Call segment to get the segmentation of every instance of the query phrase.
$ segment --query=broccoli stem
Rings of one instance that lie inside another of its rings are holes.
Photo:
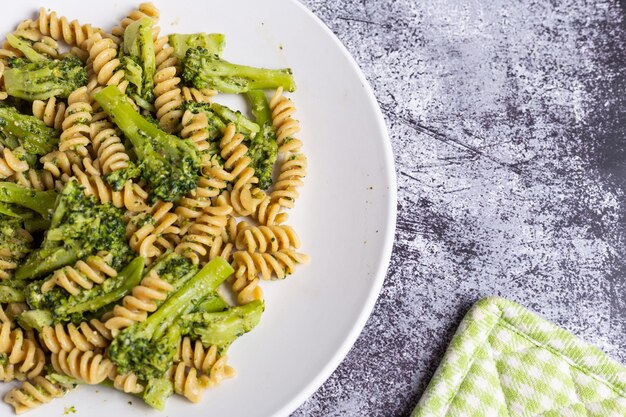
[[[12,210],[10,206],[1,202],[0,203],[0,215],[9,216],[7,217],[21,218],[20,214],[19,214]]]
[[[27,208],[36,212],[44,218],[49,219],[54,208],[58,194],[55,190],[41,191],[28,188],[10,182],[0,182],[0,202],[13,204]]]
[[[170,380],[166,378],[151,378],[148,382],[143,394],[144,402],[151,407],[161,411],[165,408],[165,402],[174,392],[173,386]]]
[[[142,175],[149,183],[152,195],[166,201],[176,201],[181,197],[194,189],[197,185],[201,160],[193,143],[189,140],[184,140],[163,131],[142,116],[131,106],[126,97],[115,86],[111,85],[98,92],[94,98],[111,117],[114,122],[132,143],[134,151],[141,162]]]
[[[197,88],[212,88],[224,93],[243,93],[252,90],[275,89],[281,87],[287,91],[295,91],[296,87],[291,70],[287,68],[277,70],[253,67],[231,63],[221,59],[218,55],[210,54],[205,48],[197,47],[188,49],[184,63],[183,80]]]
[[[141,159],[145,158],[145,149],[150,146],[149,138],[156,137],[167,134],[141,116],[132,106],[125,95],[120,92],[115,86],[108,86],[96,94],[93,98],[98,102],[133,145],[137,156]]]
[[[211,293],[200,303],[197,306],[194,310],[194,312],[210,312],[208,313],[224,311],[230,307],[228,303],[216,292]]]
[[[152,34],[153,30],[153,20],[147,16],[134,22],[127,27],[124,33],[123,46],[124,53],[136,60],[140,69],[139,82],[134,83],[139,97],[149,102],[153,100],[153,80],[156,69],[154,43]]]
[[[31,101],[36,100],[44,100],[54,96],[63,98],[67,98],[76,89],[87,84],[87,70],[79,58],[72,56],[68,56],[60,60],[50,60],[31,62],[26,62],[22,59],[10,60],[11,68],[4,71],[4,83],[7,94],[11,96]]]
[[[0,303],[5,303],[24,302],[26,299],[24,291],[26,283],[26,281],[18,280],[5,280],[0,282]]]
[[[218,103],[212,103],[209,108],[218,115],[224,122],[235,124],[237,131],[245,136],[253,136],[261,130],[259,124],[253,122],[246,117],[239,111],[234,111],[229,108]]]
[[[89,297],[89,292],[81,297],[86,299],[73,305],[69,303],[60,307],[55,310],[55,315],[67,315],[89,311],[95,311],[120,299],[132,291],[133,288],[138,285],[142,278],[145,262],[143,257],[136,258],[120,271],[116,277],[110,279],[104,284],[107,288],[106,291],[96,291],[97,294],[104,292],[104,294],[93,297]],[[97,290],[101,289],[96,287]]]
[[[187,50],[196,47],[204,47],[210,54],[221,55],[225,47],[225,35],[216,33],[209,34],[205,33],[197,33],[195,34],[173,34],[169,35],[168,42],[174,49],[174,56],[181,61],[185,58]]]
[[[258,90],[246,92],[246,96],[250,104],[256,123],[261,127],[261,131],[251,138],[249,148],[249,154],[252,160],[251,164],[255,171],[255,175],[259,181],[259,188],[266,189],[271,186],[273,169],[278,156],[278,146],[276,142],[276,134],[272,122],[272,116],[270,107],[265,92]]]
[[[203,298],[205,294],[212,292],[229,276],[235,271],[223,258],[217,257],[210,262],[185,284],[174,294],[154,313],[147,319],[150,323],[148,331],[154,334],[154,338],[160,338],[178,317],[191,311],[195,306],[197,300]]]
[[[31,45],[27,42],[19,38],[13,34],[7,34],[6,38],[8,42],[13,48],[17,49],[24,54],[27,59],[33,62],[43,61],[47,61],[48,58],[34,50]]]
[[[183,333],[189,335],[195,339],[200,339],[205,346],[214,345],[222,348],[226,348],[238,337],[254,328],[260,321],[261,316],[264,310],[264,303],[261,301],[254,301],[242,306],[234,307],[222,312],[206,313],[194,313],[182,316],[180,321],[183,328]]]
[[[72,250],[67,250],[63,248],[58,248],[53,250],[43,252],[36,251],[27,258],[25,263],[18,268],[15,273],[15,278],[24,280],[33,279],[51,272],[63,267],[74,263],[85,255],[80,252]]]
[[[56,130],[45,125],[43,121],[34,116],[22,114],[12,107],[0,107],[0,133],[7,138],[7,142],[14,144],[16,140],[29,154],[38,155],[44,155],[54,150],[58,146],[59,140],[59,132]],[[17,146],[8,146],[13,149]]]
[[[26,330],[30,330],[33,329],[39,332],[45,327],[53,325],[52,315],[50,311],[44,310],[29,310],[20,314],[17,319],[19,325]]]

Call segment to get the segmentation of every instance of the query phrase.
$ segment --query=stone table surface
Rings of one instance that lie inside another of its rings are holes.
[[[626,2],[614,0],[517,0],[375,0],[302,0],[333,30],[354,56],[373,87],[386,118],[394,150],[398,182],[398,221],[392,260],[380,298],[359,340],[333,375],[293,416],[408,416],[432,376],[463,315],[474,302],[487,295],[499,295],[515,300],[594,344],[619,361],[626,362],[626,246],[624,230],[626,207],[626,97]]]

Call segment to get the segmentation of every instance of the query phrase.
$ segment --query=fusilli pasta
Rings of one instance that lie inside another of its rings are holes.
[[[177,75],[179,71],[177,59],[173,55],[174,49],[170,46],[166,46],[167,42],[167,37],[163,36],[157,40],[155,44],[156,60],[156,72],[154,78],[154,88],[156,115],[161,127],[168,132],[174,132],[179,129],[180,122],[183,115],[183,108],[184,100],[179,85],[181,80]]]
[[[62,129],[62,125],[65,118],[66,105],[63,101],[59,101],[56,97],[52,97],[44,101],[38,100],[33,101],[32,108],[33,115],[42,120],[48,126],[60,130]]]
[[[25,160],[21,160],[15,152],[8,148],[2,149],[2,156],[0,156],[0,179],[8,178],[13,175],[18,173],[22,173],[29,170],[29,165]],[[22,148],[16,148],[16,152],[17,151]],[[0,149],[2,146],[0,144]]]
[[[275,252],[292,248],[296,249],[300,247],[300,240],[294,229],[289,226],[283,225],[281,226],[246,226],[238,235],[236,241],[236,246],[238,250],[245,250],[251,252]]]
[[[124,297],[121,305],[115,305],[113,312],[113,316],[106,321],[105,325],[114,335],[123,329],[132,325],[137,322],[146,320],[148,313],[155,311],[160,303],[164,301],[170,292],[174,289],[172,285],[160,278],[156,271],[152,270],[143,279],[140,284],[132,290],[132,293]]]
[[[76,20],[69,22],[67,18],[63,16],[59,17],[56,12],[47,13],[45,7],[39,8],[39,15],[37,20],[31,25],[38,29],[41,34],[48,36],[57,41],[62,40],[68,45],[81,47],[85,41],[95,33],[101,33],[103,30],[95,28],[88,24],[82,25]]]
[[[92,289],[94,284],[102,284],[107,278],[117,276],[117,271],[109,265],[113,258],[111,254],[105,253],[101,253],[96,256],[89,256],[86,261],[80,260],[73,266],[67,266],[56,271],[49,280],[42,285],[42,291],[46,292],[55,286],[61,287],[69,293],[73,295],[78,295],[82,289]]]
[[[82,351],[86,351],[93,350],[97,348],[103,349],[108,346],[109,342],[112,338],[112,334],[106,327],[104,323],[96,319],[93,319],[88,322],[82,322],[77,325],[70,323],[66,325],[57,324],[53,327],[47,326],[43,328],[40,335],[40,339],[44,347],[53,353],[58,353],[62,350],[70,352],[75,349]]]
[[[21,414],[43,404],[48,403],[55,398],[59,398],[65,395],[69,391],[70,387],[58,383],[54,383],[42,376],[38,376],[30,380],[24,382],[20,388],[14,388],[4,397],[4,401],[8,404],[12,406],[17,414]]]
[[[94,351],[82,351],[79,349],[74,349],[68,352],[64,350],[51,354],[51,363],[56,372],[69,376],[89,385],[93,385],[98,384],[105,380],[113,370],[114,366],[112,362],[101,354]]]

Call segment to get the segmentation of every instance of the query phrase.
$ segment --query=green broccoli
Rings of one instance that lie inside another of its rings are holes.
[[[246,117],[239,111],[235,111],[225,106],[218,103],[206,103],[186,102],[185,109],[195,113],[204,113],[207,117],[209,125],[209,141],[220,140],[222,134],[228,124],[232,123],[236,126],[236,131],[247,138],[254,136],[261,130],[260,126]]]
[[[125,29],[122,47],[123,54],[122,59],[125,66],[125,75],[131,85],[130,89],[126,92],[142,107],[151,110],[154,99],[153,92],[153,80],[156,69],[154,43],[152,34],[153,24],[153,20],[147,16],[132,23]]]
[[[28,282],[23,280],[8,279],[4,280],[0,280],[0,303],[8,303],[23,302],[26,300],[25,293],[25,287]]]
[[[9,44],[14,48],[20,51],[26,58],[32,62],[47,61],[49,58],[41,54],[33,49],[31,41],[24,39],[13,34],[8,34],[6,37]]]
[[[139,285],[143,274],[145,259],[139,256],[129,263],[114,277],[108,278],[102,285],[97,285],[90,289],[81,291],[75,295],[71,295],[59,287],[54,287],[46,292],[42,292],[42,286],[47,279],[30,283],[25,291],[26,299],[31,308],[49,311],[54,322],[66,321],[80,321],[84,313],[97,311],[116,302],[131,292],[134,287]]]
[[[17,184],[9,182],[0,182],[0,202],[12,204],[33,210],[46,219],[50,219],[53,210],[55,206],[58,195],[56,191],[52,190],[46,191],[41,191],[21,186]]]
[[[0,107],[0,135],[4,146],[14,149],[20,146],[30,154],[39,156],[44,155],[56,149],[59,143],[59,139],[60,135],[58,131],[45,125],[43,121],[36,117],[22,114],[14,108],[10,107]]]
[[[255,175],[259,181],[258,186],[262,189],[268,189],[272,184],[272,175],[274,167],[278,154],[278,146],[276,140],[276,133],[272,123],[272,116],[268,101],[264,91],[257,90],[246,92],[246,96],[250,104],[257,123],[262,129],[250,139],[249,150],[249,155],[252,161],[251,165],[255,170]]]
[[[112,341],[108,351],[109,356],[116,365],[121,373],[134,372],[140,379],[147,380],[155,378],[162,378],[173,362],[173,358],[176,352],[176,347],[182,335],[182,329],[177,323],[178,317],[192,311],[196,304],[212,292],[233,272],[233,268],[224,260],[218,257],[211,261],[198,273],[173,294],[153,313],[145,320],[125,329]]]
[[[13,58],[9,60],[10,68],[4,72],[4,81],[5,89],[8,95],[30,101],[47,99],[54,96],[63,98],[67,98],[73,91],[87,84],[87,71],[82,61],[76,57],[69,55],[61,60],[51,60],[31,62],[23,58]]]
[[[189,140],[184,140],[164,132],[144,118],[132,107],[124,95],[114,86],[108,86],[95,95],[95,99],[111,117],[115,123],[132,143],[134,151],[139,159],[142,176],[149,184],[152,196],[168,202],[176,201],[181,197],[196,188],[199,177],[201,161],[194,144]]]
[[[224,93],[243,93],[251,90],[262,89],[274,89],[281,87],[290,92],[295,91],[296,87],[291,69],[285,69],[275,70],[251,67],[229,63],[215,54],[211,54],[206,48],[196,47],[187,50],[183,65],[183,80],[188,84],[196,88],[212,88]]]
[[[51,225],[40,248],[30,254],[26,261],[16,272],[15,276],[19,279],[31,279],[43,276],[60,268],[74,263],[78,260],[101,251],[107,251],[113,255],[113,261],[111,266],[117,269],[127,261],[130,255],[130,251],[125,234],[125,225],[121,211],[110,204],[98,204],[96,199],[92,196],[85,196],[83,189],[76,180],[70,180],[57,199],[51,220]]]
[[[168,38],[169,43],[174,49],[174,56],[181,62],[185,57],[188,49],[196,47],[204,47],[210,54],[221,55],[225,47],[225,35],[215,33],[211,34],[203,33],[198,33],[194,34],[171,34]]]
[[[0,214],[0,266],[4,263],[2,261],[11,263],[18,262],[28,255],[32,250],[32,237],[23,227],[23,223],[22,218]],[[3,274],[6,271],[0,270]]]
[[[221,349],[227,349],[236,338],[253,329],[259,322],[264,309],[264,303],[261,301],[254,301],[243,306],[233,307],[221,312],[201,312],[193,313],[181,316],[180,323],[184,335],[188,335],[193,339],[199,339],[204,346],[215,345]]]

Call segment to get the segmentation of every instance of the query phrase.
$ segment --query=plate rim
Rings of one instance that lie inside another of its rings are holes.
[[[274,416],[288,416],[303,404],[324,384],[343,361],[358,339],[371,315],[382,290],[391,259],[397,221],[397,177],[394,157],[389,130],[373,89],[356,60],[343,43],[320,17],[299,0],[286,0],[293,4],[316,22],[329,37],[347,59],[362,85],[369,102],[374,107],[378,129],[378,134],[383,138],[383,158],[389,169],[385,174],[389,194],[386,208],[389,214],[385,220],[386,232],[383,237],[383,246],[379,264],[375,273],[375,277],[366,299],[356,320],[339,347],[328,362],[302,390],[276,412]]]

